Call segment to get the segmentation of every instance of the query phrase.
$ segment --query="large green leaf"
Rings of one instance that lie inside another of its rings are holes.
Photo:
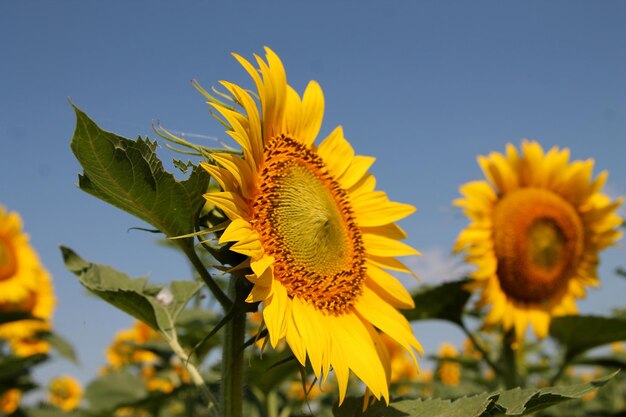
[[[575,385],[559,387],[550,387],[539,389],[522,389],[518,388],[506,391],[480,394],[475,396],[461,398],[453,401],[441,399],[425,399],[392,401],[388,408],[383,402],[379,402],[368,408],[365,412],[361,411],[363,402],[363,398],[348,398],[341,407],[335,409],[333,414],[337,417],[484,417],[497,415],[506,416],[517,416],[526,415],[567,400],[581,398],[586,394],[594,391],[608,382],[617,373],[613,373],[605,378]]]
[[[552,320],[550,328],[550,335],[566,347],[566,357],[570,359],[590,349],[617,341],[622,341],[626,340],[626,318],[605,317],[597,316],[563,316]]]
[[[195,281],[172,282],[169,292],[171,296],[169,302],[159,301],[158,292],[153,288],[147,287],[147,278],[132,278],[110,267],[87,262],[69,248],[61,247],[62,254],[67,268],[75,274],[83,286],[96,295],[123,311],[144,322],[165,335],[169,334],[173,331],[176,318],[189,300],[200,288],[202,284]]]
[[[103,376],[90,383],[86,388],[85,393],[85,397],[90,404],[90,408],[97,412],[112,411],[121,406],[131,404],[147,397],[148,393],[140,377],[128,372],[118,372]]]
[[[525,415],[571,399],[576,399],[581,398],[585,395],[596,390],[604,385],[618,373],[616,372],[603,378],[593,381],[566,386],[547,387],[538,390],[534,389],[515,389],[502,392],[497,400],[497,404],[507,412],[503,415]]]
[[[84,171],[79,177],[79,188],[149,223],[169,237],[185,235],[194,231],[195,220],[204,203],[203,193],[207,191],[209,175],[197,166],[186,181],[179,181],[170,173],[165,170],[155,151],[158,144],[147,139],[139,138],[134,141],[100,129],[85,113],[73,105],[78,122],[71,143],[72,150]],[[181,241],[191,245],[193,240],[189,238]]]
[[[435,287],[422,287],[412,296],[415,303],[415,308],[410,310],[404,310],[403,313],[409,321],[435,319],[447,320],[461,325],[461,317],[465,306],[471,294],[463,288],[467,282],[467,279],[443,284]]]

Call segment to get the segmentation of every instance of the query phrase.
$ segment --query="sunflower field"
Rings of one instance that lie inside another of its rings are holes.
[[[78,174],[80,190],[151,225],[141,231],[158,235],[159,243],[180,252],[190,265],[185,277],[161,286],[79,255],[80,248],[60,247],[65,268],[89,293],[128,315],[130,326],[115,334],[106,350],[106,365],[84,386],[72,375],[60,375],[41,385],[33,374],[56,354],[75,361],[75,350],[52,326],[55,298],[53,281],[30,242],[18,213],[0,206],[0,415],[23,417],[147,417],[430,416],[626,416],[626,309],[615,309],[612,315],[581,315],[576,302],[600,282],[598,267],[603,249],[619,244],[625,222],[618,211],[623,201],[604,192],[607,171],[594,172],[594,159],[574,160],[568,148],[545,148],[537,141],[524,140],[476,157],[484,177],[467,179],[453,205],[467,218],[452,250],[461,256],[471,272],[437,285],[421,282],[404,261],[421,253],[403,241],[411,232],[397,225],[417,210],[412,205],[390,199],[370,171],[376,158],[357,154],[359,143],[349,143],[341,126],[318,138],[326,110],[321,84],[311,80],[301,94],[288,83],[284,64],[274,50],[248,58],[232,54],[249,82],[243,86],[225,80],[208,89],[193,81],[213,117],[236,146],[208,147],[154,124],[159,143],[170,150],[176,173],[168,172],[157,155],[158,141],[140,137],[134,141],[102,129],[72,102],[77,121],[70,149],[83,170]],[[425,320],[449,323],[466,336],[461,346],[442,340],[438,351],[426,354],[412,325]],[[37,391],[36,401],[24,402],[21,396]],[[407,290],[406,280],[416,280],[416,289]]]

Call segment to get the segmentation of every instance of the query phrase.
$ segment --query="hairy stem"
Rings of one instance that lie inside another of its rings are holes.
[[[241,348],[244,342],[246,314],[244,310],[235,307],[233,314],[232,319],[226,323],[225,327],[222,352],[222,373],[221,396],[221,409],[223,417],[242,417],[243,413],[242,405],[243,403],[243,351]],[[236,289],[238,277],[233,275],[229,284],[229,296],[236,300]]]
[[[166,339],[173,351],[186,367],[191,379],[195,385],[199,388],[202,395],[208,403],[208,408],[211,412],[211,415],[217,415],[217,402],[213,395],[210,391],[196,366],[191,362],[187,354],[179,343],[175,331],[172,331],[171,334],[166,334]]]

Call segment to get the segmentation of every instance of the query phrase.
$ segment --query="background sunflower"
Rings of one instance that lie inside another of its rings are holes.
[[[619,239],[622,219],[616,212],[623,200],[612,200],[601,191],[608,175],[605,171],[592,179],[593,160],[569,162],[569,150],[555,147],[544,153],[541,145],[533,141],[522,141],[520,153],[512,144],[507,146],[506,154],[494,153],[477,159],[487,180],[467,183],[460,188],[463,197],[454,203],[463,209],[471,222],[458,236],[455,250],[466,252],[466,260],[478,267],[471,275],[473,281],[468,287],[481,293],[479,305],[491,307],[484,322],[488,325],[501,324],[505,330],[513,329],[518,341],[524,337],[527,326],[531,325],[536,335],[541,339],[547,335],[551,317],[577,313],[575,300],[584,296],[586,287],[598,285],[597,270],[599,252]]]

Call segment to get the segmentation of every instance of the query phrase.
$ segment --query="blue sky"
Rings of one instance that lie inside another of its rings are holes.
[[[191,87],[190,80],[197,79],[207,88],[223,79],[252,86],[230,53],[235,51],[249,58],[267,44],[283,58],[289,81],[300,93],[311,78],[320,82],[327,102],[322,136],[340,123],[357,152],[378,158],[372,169],[380,187],[394,199],[415,205],[419,211],[401,224],[409,233],[408,242],[426,255],[412,263],[427,285],[447,278],[443,272],[460,262],[448,257],[455,238],[467,220],[450,205],[462,183],[482,177],[475,156],[503,150],[507,142],[518,144],[522,138],[536,139],[546,146],[570,147],[573,159],[596,159],[596,173],[606,168],[610,173],[607,190],[613,196],[626,194],[626,3],[619,1],[587,2],[566,0],[545,2],[365,1],[271,2],[158,2],[0,1],[0,203],[22,214],[26,230],[54,279],[58,301],[54,328],[76,346],[82,365],[77,368],[59,359],[39,372],[42,379],[61,372],[75,374],[86,382],[104,362],[103,351],[116,331],[131,324],[128,317],[87,294],[72,275],[63,268],[58,245],[67,245],[89,260],[112,265],[134,276],[149,274],[155,282],[187,278],[189,271],[181,256],[155,244],[153,235],[127,229],[144,224],[76,189],[79,166],[68,148],[75,121],[68,99],[88,113],[101,127],[127,137],[152,134],[151,125],[155,119],[172,131],[226,138],[221,126],[210,117],[200,95]],[[579,305],[584,312],[606,313],[613,307],[622,306],[626,280],[614,277],[614,267],[626,264],[622,246],[605,251],[599,271],[604,284]],[[445,340],[461,341],[461,333],[448,325],[434,322],[416,325],[416,334],[430,354]],[[161,148],[160,156],[166,161],[172,155]]]

